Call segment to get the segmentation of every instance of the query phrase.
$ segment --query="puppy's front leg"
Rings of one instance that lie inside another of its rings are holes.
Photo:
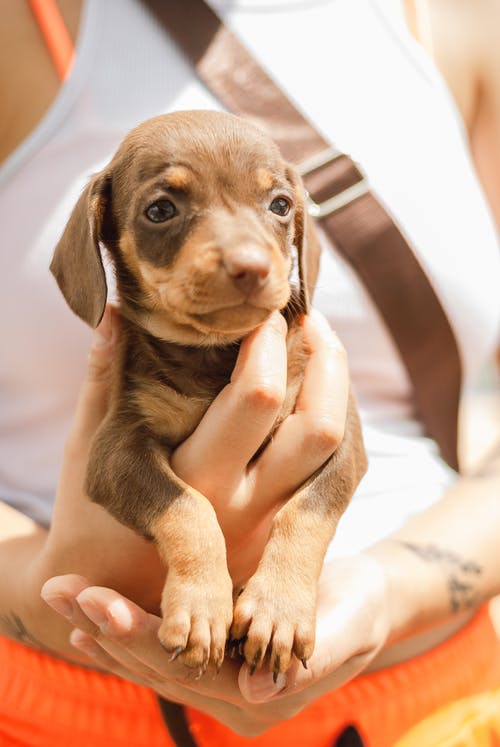
[[[349,405],[344,439],[330,460],[283,507],[275,516],[271,534],[255,574],[251,577],[238,598],[235,608],[230,637],[236,641],[244,641],[244,656],[252,671],[268,659],[275,678],[290,667],[292,653],[305,665],[314,650],[317,591],[317,585],[327,547],[335,533],[340,518],[366,469],[367,464],[357,412],[352,398]]]
[[[172,470],[169,463],[170,453],[143,428],[133,427],[117,418],[110,418],[99,431],[92,448],[87,478],[87,492],[92,499],[110,511],[117,519],[155,542],[159,553],[167,568],[167,576],[161,603],[163,620],[159,632],[160,641],[166,650],[189,666],[203,672],[210,663],[219,668],[223,661],[225,644],[232,617],[232,582],[227,569],[225,542],[212,505],[203,495],[181,481]]]

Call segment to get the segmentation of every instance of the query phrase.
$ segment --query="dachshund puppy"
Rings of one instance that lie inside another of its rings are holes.
[[[261,324],[273,311],[282,310],[289,325],[287,396],[273,430],[293,411],[306,360],[298,317],[309,308],[309,297],[316,275],[319,250],[304,206],[304,191],[298,176],[283,160],[276,146],[255,127],[229,114],[196,111],[158,116],[136,127],[123,141],[109,165],[92,179],[75,206],[50,266],[71,309],[95,328],[104,313],[107,291],[99,244],[105,245],[114,263],[123,320],[111,407],[92,445],[86,484],[87,494],[120,521],[155,542],[168,571],[161,604],[163,619],[159,634],[163,647],[202,674],[210,663],[220,668],[230,629],[252,670],[267,659],[275,677],[288,668],[293,653],[305,664],[314,648],[316,589],[324,555],[341,516],[365,470],[366,462],[356,409],[350,401],[345,437],[331,459],[277,512],[266,548],[256,571],[233,604],[233,585],[227,568],[224,538],[209,500],[177,478],[168,461],[173,449],[191,434],[218,393],[229,382],[242,337]],[[297,289],[291,280],[294,257],[299,280]]]

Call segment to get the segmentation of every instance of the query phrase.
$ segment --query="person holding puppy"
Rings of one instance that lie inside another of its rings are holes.
[[[56,474],[87,354],[88,331],[67,313],[47,271],[54,245],[87,175],[105,161],[128,128],[160,110],[219,107],[141,4],[123,0],[117,24],[113,4],[61,3],[63,10],[82,13],[75,66],[48,114],[36,128],[41,109],[25,107],[2,144],[15,152],[4,162],[0,185],[5,242],[2,305],[8,361],[2,362],[2,575],[0,601],[3,673],[0,677],[0,732],[6,743],[34,743],[172,744],[162,724],[155,694],[186,705],[192,734],[199,744],[237,744],[241,735],[253,736],[256,743],[312,744],[362,738],[367,745],[389,745],[430,711],[467,693],[499,685],[498,644],[482,602],[500,590],[498,552],[500,459],[494,453],[476,474],[458,478],[443,464],[416,417],[407,378],[389,337],[357,278],[332,250],[325,245],[315,299],[348,349],[351,374],[363,417],[370,468],[335,537],[320,580],[316,648],[306,671],[299,662],[275,681],[266,668],[254,673],[228,659],[217,677],[194,680],[159,647],[157,605],[164,572],[152,547],[87,500],[82,487],[91,439],[106,412],[110,365],[120,333],[116,314],[109,311],[95,341],[64,454],[57,498],[50,518]],[[458,337],[467,378],[498,342],[500,262],[494,227],[468,156],[460,119],[437,71],[408,35],[400,2],[358,1],[327,4],[213,4],[287,91],[336,142],[361,161],[373,186],[398,216],[439,291]],[[227,545],[231,576],[244,578],[265,542],[270,520],[285,496],[273,493],[274,475],[297,465],[297,487],[310,477],[312,466],[303,458],[303,444],[324,438],[317,416],[325,399],[336,403],[329,427],[331,452],[343,428],[347,368],[342,345],[321,318],[307,320],[309,417],[297,428],[291,420],[275,470],[268,473],[267,515],[253,516],[255,474],[242,456],[261,444],[246,442],[240,424],[260,417],[260,407],[278,407],[275,384],[283,379],[284,324],[278,314],[243,343],[234,380],[225,402],[216,401],[201,425],[173,456],[174,471],[216,504]],[[479,126],[498,96],[491,73],[497,45],[487,43],[491,22],[473,13],[475,47],[471,41],[471,90],[464,91],[474,153],[495,152],[494,127]],[[43,58],[44,47],[26,18],[12,18],[34,34],[24,37]],[[317,41],[308,55],[296,55],[297,32]],[[493,196],[491,172],[476,159],[484,188]],[[46,104],[54,90],[49,72],[45,81]],[[321,77],[324,69],[343,72],[332,80]],[[230,442],[230,458],[220,461]],[[42,79],[44,67],[32,60]]]

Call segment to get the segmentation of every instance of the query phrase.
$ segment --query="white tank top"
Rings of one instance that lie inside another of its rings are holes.
[[[0,169],[0,254],[2,351],[0,361],[0,498],[44,523],[49,522],[64,441],[85,367],[90,331],[67,308],[48,270],[51,255],[70,211],[89,175],[105,164],[125,133],[140,121],[159,113],[182,108],[220,108],[219,104],[198,81],[175,47],[136,0],[85,0],[74,70],[41,123]],[[471,378],[500,339],[500,254],[493,225],[471,163],[462,123],[447,88],[438,72],[407,32],[399,0],[214,0],[213,4],[261,62],[325,135],[361,163],[372,185],[402,226],[447,310],[457,336],[467,379]],[[332,551],[340,553],[358,550],[400,525],[407,517],[438,499],[452,478],[415,418],[407,376],[388,333],[356,275],[325,241],[315,303],[326,314],[348,349],[353,381],[364,421],[370,468],[338,530]]]

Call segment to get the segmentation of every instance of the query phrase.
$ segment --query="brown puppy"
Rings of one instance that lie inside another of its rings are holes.
[[[292,652],[305,663],[313,652],[317,581],[324,555],[339,520],[367,465],[356,410],[350,402],[345,437],[332,458],[277,513],[261,563],[236,602],[233,621],[233,585],[227,569],[224,539],[210,502],[175,476],[168,460],[173,449],[193,431],[215,396],[229,382],[241,338],[262,323],[274,310],[283,310],[289,326],[287,396],[273,429],[293,410],[303,373],[305,359],[298,317],[308,309],[308,298],[317,270],[318,248],[305,211],[303,187],[295,173],[283,160],[276,146],[256,128],[233,116],[214,112],[183,112],[150,119],[129,133],[108,166],[93,178],[76,205],[55,252],[51,268],[71,308],[90,325],[97,326],[105,308],[107,288],[98,242],[102,242],[113,257],[123,319],[121,345],[110,412],[94,440],[87,476],[87,494],[125,524],[154,540],[168,571],[163,595],[160,639],[165,648],[202,673],[210,662],[220,667],[230,626],[232,638],[244,641],[244,656],[251,667],[259,667],[267,655],[275,675],[288,669]],[[297,255],[299,287],[294,290],[290,282],[293,254]]]

